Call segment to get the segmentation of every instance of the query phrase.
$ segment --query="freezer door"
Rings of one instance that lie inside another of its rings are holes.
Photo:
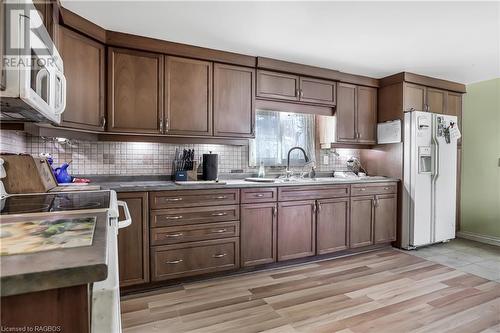
[[[456,188],[457,156],[457,140],[450,137],[447,143],[446,132],[451,122],[457,123],[457,116],[448,116],[437,114],[433,114],[433,139],[435,155],[434,159],[435,161],[433,175],[432,179],[434,203],[433,208],[434,231],[432,237],[433,242],[438,242],[455,238]]]
[[[409,248],[424,245],[431,243],[432,215],[432,200],[431,196],[432,174],[432,168],[428,167],[433,165],[432,152],[432,113],[414,111],[405,113],[404,174],[403,212],[402,245],[403,248]]]

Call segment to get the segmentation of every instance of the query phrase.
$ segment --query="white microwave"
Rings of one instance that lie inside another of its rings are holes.
[[[1,106],[0,121],[29,121],[54,123],[59,124],[66,105],[66,81],[63,69],[63,62],[43,23],[42,19],[31,1],[14,0],[2,2],[2,27],[4,32],[2,38],[2,82],[0,92],[0,102]]]

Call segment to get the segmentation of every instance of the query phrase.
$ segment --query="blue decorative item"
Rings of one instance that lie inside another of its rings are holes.
[[[69,163],[64,163],[59,167],[55,168],[54,171],[55,176],[58,183],[71,183],[73,179],[73,177],[68,174],[67,168],[69,167]]]

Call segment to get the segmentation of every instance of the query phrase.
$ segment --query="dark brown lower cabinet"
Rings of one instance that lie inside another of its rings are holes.
[[[350,203],[349,197],[345,198],[327,199],[317,201],[317,254],[324,254],[347,249],[349,246],[349,209]]]
[[[374,211],[374,196],[359,196],[357,197],[351,197],[350,208],[351,221],[350,226],[350,247],[355,248],[373,244],[373,233]]]
[[[150,278],[149,265],[149,238],[148,205],[148,192],[131,192],[129,193],[118,193],[118,199],[126,202],[130,212],[132,220],[131,225],[125,228],[119,230],[118,239],[119,267],[120,286],[127,286],[149,282]],[[124,219],[123,213],[120,209],[120,220]]]
[[[397,194],[387,194],[385,195],[376,195],[375,198],[374,231],[374,244],[391,242],[396,240],[396,232],[397,210]]]
[[[226,270],[235,269],[239,267],[239,238],[222,239],[183,243],[174,245],[158,246],[152,247],[151,256],[152,281],[156,281],[197,275]]]
[[[277,240],[277,203],[258,203],[256,204],[247,204],[241,205],[241,210],[240,214],[241,222],[241,267],[253,266],[260,264],[271,263],[276,261]]]
[[[278,247],[277,260],[279,261],[310,256],[315,255],[316,221],[316,200],[308,200],[306,201],[298,201],[280,202],[278,205]]]

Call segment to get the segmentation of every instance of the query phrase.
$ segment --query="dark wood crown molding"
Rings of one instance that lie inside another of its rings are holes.
[[[435,78],[417,74],[406,72],[402,72],[389,76],[385,77],[379,80],[380,82],[380,87],[383,87],[403,82],[408,82],[425,86],[452,91],[460,93],[466,93],[466,85],[459,83]]]

